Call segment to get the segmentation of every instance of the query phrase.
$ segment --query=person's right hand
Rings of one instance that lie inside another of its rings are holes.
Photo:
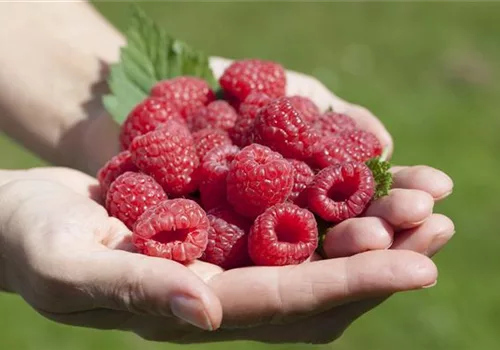
[[[324,343],[336,339],[349,324],[372,306],[366,300],[374,298],[370,303],[378,302],[377,298],[397,292],[422,288],[435,283],[437,271],[431,260],[411,251],[379,250],[391,244],[393,235],[392,228],[383,222],[391,220],[414,231],[411,235],[400,234],[393,245],[414,249],[417,241],[420,248],[430,247],[433,238],[449,229],[445,220],[432,216],[422,224],[414,222],[418,216],[428,216],[433,209],[419,204],[411,210],[394,211],[393,205],[402,200],[397,192],[371,209],[385,219],[369,217],[350,220],[330,231],[326,241],[326,253],[331,259],[310,262],[295,266],[279,267],[256,267],[224,271],[213,265],[197,262],[186,267],[172,261],[133,254],[129,243],[130,233],[118,220],[109,217],[103,207],[94,201],[97,188],[96,180],[76,171],[55,168],[0,173],[0,194],[2,209],[0,215],[1,239],[0,250],[1,282],[4,287],[18,293],[42,315],[61,323],[95,328],[130,330],[147,339],[182,343],[248,339],[267,342],[302,342]],[[409,168],[396,174],[396,185],[407,189],[409,177],[424,190],[444,180],[440,174]],[[328,240],[339,243],[328,248]],[[433,250],[448,241],[446,237]],[[415,176],[429,183],[418,182]]]

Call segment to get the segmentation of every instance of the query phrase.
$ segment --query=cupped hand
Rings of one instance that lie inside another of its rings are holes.
[[[381,216],[353,219],[337,226],[328,233],[325,250],[330,259],[312,261],[297,266],[277,267],[255,267],[225,271],[213,265],[198,262],[185,266],[167,260],[143,256],[131,252],[130,233],[118,220],[108,217],[104,209],[95,200],[97,185],[94,179],[78,172],[66,169],[44,169],[4,172],[0,196],[6,209],[0,215],[2,231],[1,266],[5,266],[7,286],[24,297],[39,313],[58,322],[96,328],[130,330],[147,339],[178,342],[203,342],[221,340],[249,339],[267,342],[307,342],[320,343],[333,341],[357,317],[379,302],[379,298],[398,292],[422,288],[434,284],[437,272],[432,261],[419,254],[405,250],[384,249],[390,246],[421,251],[437,251],[450,236],[450,222],[446,217],[432,215],[433,196],[438,198],[451,190],[451,184],[444,174],[428,168],[404,168],[395,173],[397,189],[384,202],[374,202],[370,209]],[[399,212],[395,217],[390,211],[403,199],[421,203],[411,210]],[[405,182],[409,176],[420,188],[416,190]]]

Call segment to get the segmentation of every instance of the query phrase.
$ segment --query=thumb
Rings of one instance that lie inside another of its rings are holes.
[[[88,262],[84,279],[93,282],[91,287],[95,301],[96,307],[126,311],[138,314],[144,314],[162,316],[175,316],[197,327],[207,330],[213,330],[219,328],[222,318],[222,309],[220,301],[206,284],[186,267],[173,261],[117,250],[96,253]]]

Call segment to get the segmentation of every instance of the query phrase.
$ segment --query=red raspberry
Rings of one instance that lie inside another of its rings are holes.
[[[226,179],[229,171],[229,166],[239,150],[238,146],[228,145],[223,145],[215,148],[208,152],[203,159],[199,169],[199,175],[201,180],[199,188],[200,192],[201,202],[205,210],[208,210],[223,205],[227,203]]]
[[[278,152],[288,158],[303,160],[311,157],[319,139],[315,132],[309,127],[301,117],[299,112],[293,107],[289,99],[285,97],[274,100],[260,110],[254,124],[254,142],[265,145]]]
[[[188,123],[190,124],[192,132],[207,128],[218,129],[228,131],[233,127],[238,117],[236,110],[227,102],[222,100],[218,100],[213,102],[212,102],[205,107],[200,108],[188,116]]]
[[[150,93],[150,96],[163,97],[167,100],[174,102],[183,117],[186,118],[189,112],[195,109],[206,105],[215,100],[215,94],[210,87],[207,82],[200,78],[188,76],[182,76],[171,79],[160,81],[153,86]]]
[[[313,157],[313,163],[320,168],[343,162],[352,161],[363,162],[382,154],[382,147],[375,135],[369,132],[361,130],[354,129],[343,131],[335,136],[330,136],[322,139],[319,144]]]
[[[291,193],[287,200],[301,207],[307,207],[307,192],[305,190],[309,184],[313,179],[315,175],[312,169],[304,162],[296,160],[288,159],[289,163],[293,166],[294,170],[294,184]]]
[[[131,153],[128,151],[124,151],[112,157],[98,172],[97,176],[100,186],[102,195],[104,200],[109,187],[116,178],[122,174],[128,171],[134,172],[139,171],[132,161]]]
[[[146,210],[136,223],[133,233],[133,242],[140,252],[146,255],[174,260],[181,263],[185,263],[190,262],[200,257],[206,248],[208,241],[208,230],[210,226],[206,213],[203,210],[197,203],[191,200],[178,198],[179,199],[166,200]]]
[[[281,266],[301,263],[310,257],[318,246],[318,233],[317,224],[314,215],[309,211],[290,203],[282,203],[269,208],[255,220],[248,237],[249,253],[252,260],[256,265],[265,266]]]
[[[185,138],[192,141],[193,139],[191,133],[188,128],[186,123],[183,121],[175,120],[173,119],[168,121],[164,124],[160,125],[157,129],[161,129],[172,134],[177,135],[181,135],[181,137]]]
[[[246,117],[253,120],[256,118],[258,113],[261,108],[265,106],[273,100],[267,94],[260,92],[253,92],[246,97],[239,107],[239,112],[241,116]]]
[[[287,199],[291,192],[293,184],[293,168],[290,163],[283,158],[279,153],[273,151],[267,147],[256,144],[252,144],[241,150],[234,158],[231,164],[227,178],[227,200],[234,208],[240,214],[250,218],[254,218],[273,205],[283,202]]]
[[[122,221],[131,230],[135,223],[145,210],[168,198],[161,186],[151,177],[145,174],[130,172],[125,172],[116,179],[111,185],[106,197],[106,208],[111,216],[115,217]]]
[[[135,138],[130,147],[133,161],[136,166],[143,172],[153,177],[164,189],[169,196],[179,196],[188,194],[196,190],[197,186],[196,175],[195,171],[199,164],[199,160],[191,138],[184,134],[171,132],[167,129],[161,128],[144,135]]]
[[[308,187],[307,193],[309,209],[326,221],[337,223],[356,216],[362,213],[370,201],[374,193],[375,185],[373,176],[371,171],[363,162],[349,162],[330,166],[320,171]]]
[[[312,124],[318,118],[321,113],[317,105],[310,99],[306,97],[296,95],[294,96],[288,97],[293,107],[300,113],[303,120],[308,124]]]
[[[274,62],[255,59],[246,59],[233,62],[224,72],[219,81],[220,84],[224,91],[227,98],[241,103],[251,92],[262,92],[273,98],[280,97],[285,95],[286,79],[285,69],[280,65]]]
[[[331,136],[340,132],[344,130],[351,130],[356,128],[356,124],[354,120],[350,117],[344,114],[332,112],[327,112],[319,116],[318,116],[314,124],[314,128],[319,132],[321,136]]]
[[[337,135],[335,136],[328,136],[321,139],[316,150],[311,159],[310,164],[315,168],[322,169],[332,165],[344,162],[352,161],[352,158],[346,150],[347,142],[341,137]]]
[[[248,234],[251,224],[248,220],[242,217],[231,209],[226,207],[222,207],[210,211],[206,214],[210,222],[210,227],[208,231],[208,242],[206,250],[200,259],[219,266],[226,270],[250,265],[251,261],[248,254]]]
[[[172,119],[181,122],[183,122],[182,118],[176,106],[170,101],[161,98],[153,97],[148,97],[140,103],[130,112],[121,128],[120,141],[122,149],[128,149],[132,140],[136,137],[147,133],[154,130],[161,125]]]
[[[231,141],[228,135],[225,131],[217,129],[204,129],[193,133],[193,139],[197,154],[200,160],[203,160],[204,156],[211,150],[216,147],[223,145],[231,145]]]
[[[258,92],[255,92],[248,95],[239,108],[240,115],[233,128],[229,131],[229,135],[234,143],[240,147],[244,147],[252,143],[252,130],[254,121],[260,109],[269,103],[272,99],[266,94]]]
[[[351,156],[356,161],[362,162],[374,157],[378,156],[382,154],[382,146],[376,136],[372,133],[367,131],[359,130],[347,130],[340,133],[340,136],[350,143],[350,147],[346,149]]]

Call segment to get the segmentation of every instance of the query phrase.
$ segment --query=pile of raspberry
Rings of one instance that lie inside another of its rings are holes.
[[[110,215],[119,219],[132,231],[133,242],[139,253],[186,263],[198,259],[229,269],[254,265],[272,266],[298,264],[308,259],[319,246],[318,220],[333,225],[361,214],[373,198],[375,186],[373,174],[364,162],[381,154],[382,148],[375,135],[357,128],[354,120],[348,116],[330,111],[322,112],[311,99],[300,96],[286,96],[286,76],[284,68],[275,62],[253,59],[232,62],[220,78],[221,98],[217,99],[216,94],[205,81],[195,77],[184,76],[158,82],[151,90],[150,95],[132,110],[121,127],[120,141],[122,152],[113,157],[98,173],[105,205]]]

